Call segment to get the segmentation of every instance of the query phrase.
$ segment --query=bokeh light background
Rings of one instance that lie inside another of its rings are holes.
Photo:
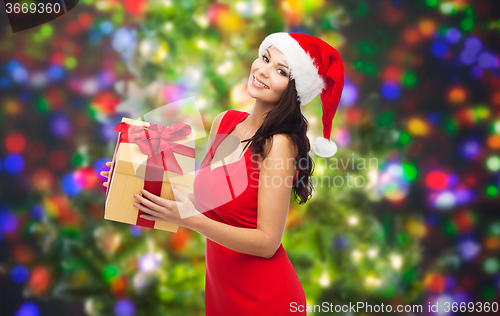
[[[338,304],[361,301],[373,304],[423,304],[439,302],[498,302],[500,297],[500,207],[498,191],[500,187],[500,6],[497,1],[475,0],[347,0],[213,1],[80,0],[78,6],[67,14],[42,26],[12,34],[6,14],[1,14],[0,71],[0,314],[20,316],[55,315],[204,315],[205,238],[184,228],[172,234],[104,220],[104,179],[99,174],[112,157],[117,135],[111,130],[124,117],[135,117],[168,103],[195,95],[208,133],[215,115],[227,109],[250,111],[253,101],[245,92],[250,66],[264,37],[273,32],[302,32],[317,36],[338,49],[345,63],[346,81],[341,103],[333,124],[332,138],[340,146],[334,160],[316,160],[316,178],[360,177],[357,183],[317,184],[313,199],[303,207],[292,201],[283,243],[303,285],[310,305],[326,301]],[[321,107],[319,97],[302,109],[310,124],[309,139],[321,134]],[[362,160],[376,159],[376,168],[359,167]]]

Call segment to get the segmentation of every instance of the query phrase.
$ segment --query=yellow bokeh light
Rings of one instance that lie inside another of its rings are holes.
[[[417,118],[413,118],[408,121],[408,125],[407,127],[409,132],[414,135],[423,136],[427,135],[429,132],[429,128],[428,124],[424,120]]]

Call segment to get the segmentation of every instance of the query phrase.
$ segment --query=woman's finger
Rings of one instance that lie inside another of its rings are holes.
[[[103,182],[103,186],[106,187],[108,187],[108,182]]]
[[[136,207],[142,211],[156,217],[160,218],[164,215],[162,213],[158,212],[147,207],[143,205],[137,204],[139,203],[134,203],[134,207]]]
[[[147,207],[155,211],[162,213],[162,207],[159,205],[137,194],[135,194],[134,197],[141,203]]]
[[[141,190],[141,193],[149,199],[158,205],[168,208],[172,208],[172,204],[169,203],[176,203],[173,201],[171,201],[160,197],[149,192],[145,190]]]
[[[140,217],[148,220],[157,221],[164,221],[164,219],[149,215],[142,214]]]

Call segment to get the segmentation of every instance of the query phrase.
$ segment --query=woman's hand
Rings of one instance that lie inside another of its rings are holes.
[[[110,167],[110,170],[108,172],[104,171],[101,171],[100,174],[101,175],[108,178],[108,181],[104,182],[103,181],[103,186],[108,187],[109,183],[109,176],[111,175],[112,171],[113,164],[112,161],[108,161],[107,163],[106,161],[106,166]]]
[[[141,217],[149,220],[158,221],[167,221],[177,225],[192,229],[195,221],[201,213],[197,210],[189,198],[173,185],[172,186],[172,191],[174,194],[176,201],[168,200],[153,194],[145,190],[141,190],[142,196],[138,194],[134,194],[134,196],[139,202],[133,205],[149,215],[142,214]]]

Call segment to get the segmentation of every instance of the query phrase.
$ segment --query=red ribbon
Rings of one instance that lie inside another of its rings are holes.
[[[175,158],[174,152],[193,158],[196,156],[194,148],[172,142],[187,136],[191,133],[191,128],[189,125],[180,123],[174,124],[169,127],[155,124],[150,124],[150,126],[137,126],[121,122],[113,130],[121,133],[119,143],[134,143],[138,145],[141,152],[147,156],[144,186],[145,190],[160,197],[163,180],[164,171],[167,170],[178,174],[183,175],[182,169]],[[145,219],[140,217],[143,214],[149,215],[139,209],[136,225],[145,227],[154,228],[155,221]],[[149,200],[146,196],[142,196]]]

